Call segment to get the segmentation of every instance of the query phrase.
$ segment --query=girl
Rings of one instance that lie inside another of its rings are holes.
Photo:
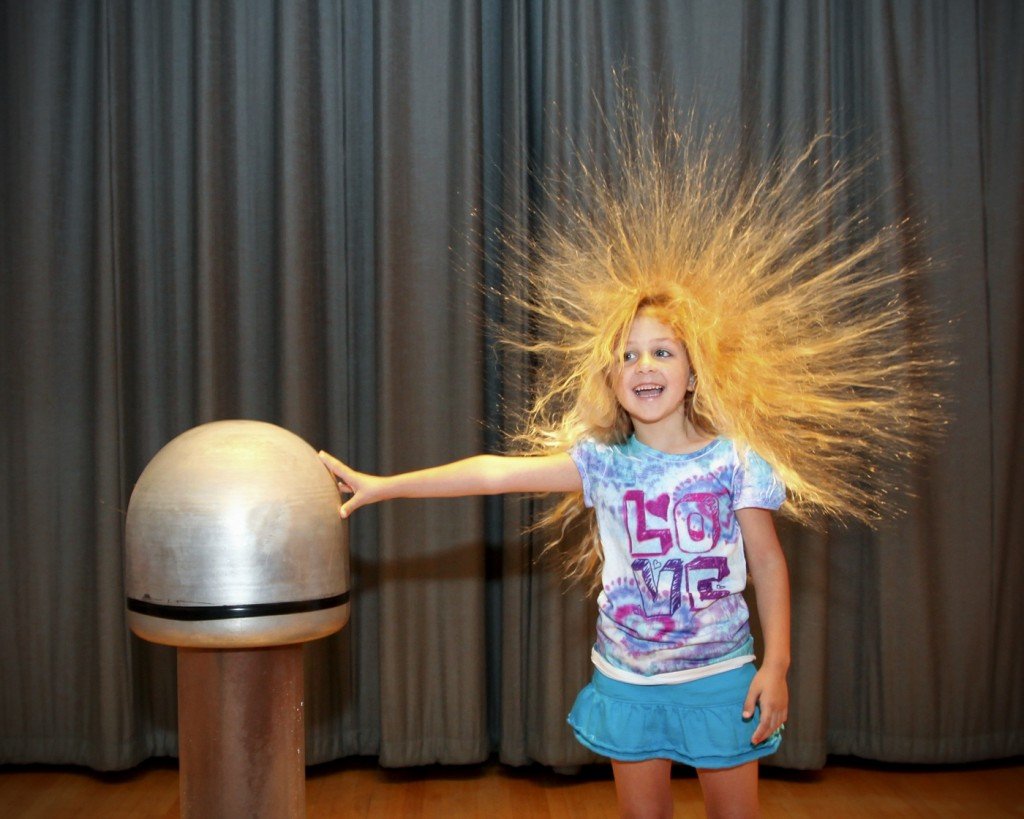
[[[635,305],[632,320],[620,331],[620,356],[606,367],[604,383],[617,402],[630,433],[626,439],[609,445],[587,437],[567,452],[538,456],[508,457],[484,455],[430,469],[386,477],[361,474],[325,453],[321,456],[350,498],[341,507],[344,518],[363,505],[396,497],[433,497],[512,492],[583,492],[586,504],[595,508],[604,556],[593,680],[579,696],[569,719],[579,741],[611,759],[621,815],[651,817],[672,815],[671,764],[675,760],[696,766],[709,816],[753,816],[757,814],[757,759],[776,750],[787,711],[786,675],[789,662],[789,596],[786,566],[769,510],[781,506],[785,490],[766,462],[705,428],[691,410],[696,378],[664,298],[645,298]],[[742,595],[748,566],[758,586],[758,604],[765,636],[765,658],[756,673],[746,607]]]
[[[562,193],[547,189],[558,210],[533,241],[510,249],[502,270],[520,289],[506,292],[506,305],[524,310],[531,335],[517,343],[532,359],[521,369],[539,378],[520,436],[520,455],[479,457],[388,478],[361,474],[324,453],[323,458],[348,497],[341,514],[387,498],[524,492],[566,493],[545,520],[564,533],[581,514],[591,523],[588,535],[567,556],[568,575],[600,579],[593,679],[579,695],[568,719],[581,743],[612,760],[620,811],[625,816],[671,815],[670,766],[675,760],[696,766],[710,816],[756,816],[758,759],[777,749],[788,706],[789,594],[786,564],[772,523],[772,509],[803,520],[814,510],[870,521],[891,505],[892,476],[944,422],[929,384],[939,367],[929,319],[909,297],[914,270],[891,266],[902,237],[894,231],[865,236],[862,212],[842,219],[849,178],[833,174],[821,182],[823,143],[817,140],[791,165],[776,164],[763,178],[745,178],[736,163],[716,166],[714,146],[628,116],[629,125],[610,138],[614,172],[580,168],[565,177]],[[756,671],[743,591],[749,571],[755,583],[765,646]]]

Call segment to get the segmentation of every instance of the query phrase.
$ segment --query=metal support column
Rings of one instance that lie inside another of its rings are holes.
[[[305,815],[305,748],[303,705],[303,645],[296,644],[248,649],[220,649],[178,648],[178,707],[181,819],[236,819],[240,817],[275,819],[302,819]]]

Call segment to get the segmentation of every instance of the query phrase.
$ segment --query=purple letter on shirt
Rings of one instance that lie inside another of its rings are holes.
[[[681,607],[681,590],[683,570],[682,560],[671,559],[662,564],[658,561],[644,558],[635,559],[631,564],[640,594],[645,616],[649,618],[656,617],[670,617]]]
[[[642,490],[630,490],[623,495],[623,509],[624,523],[630,542],[630,554],[636,556],[664,556],[673,546],[673,538],[671,530],[667,528],[648,528],[648,514],[668,523],[669,494],[663,494],[652,500],[646,500]]]
[[[719,495],[708,492],[694,492],[683,495],[677,502],[673,511],[673,517],[677,532],[678,541],[682,550],[691,553],[701,553],[710,551],[718,545],[722,531],[722,526],[719,502]]]
[[[731,592],[715,585],[730,574],[727,557],[720,557],[702,556],[695,559],[686,564],[686,582],[691,610],[697,610],[706,607],[716,600],[728,596]]]

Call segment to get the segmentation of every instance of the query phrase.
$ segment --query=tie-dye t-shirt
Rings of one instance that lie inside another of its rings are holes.
[[[693,669],[713,663],[743,649],[749,638],[749,613],[742,594],[748,576],[742,539],[734,510],[746,507],[777,509],[785,499],[785,488],[768,463],[751,451],[741,455],[729,439],[717,438],[696,452],[674,455],[651,449],[632,437],[622,445],[607,445],[584,439],[570,451],[582,477],[585,504],[595,509],[604,556],[595,652],[610,666],[644,677]]]

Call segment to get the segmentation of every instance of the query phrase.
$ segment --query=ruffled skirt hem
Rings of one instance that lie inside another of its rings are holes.
[[[775,753],[781,741],[781,729],[756,746],[750,743],[760,717],[758,710],[751,719],[742,719],[742,708],[754,671],[753,664],[737,669],[679,685],[641,686],[612,680],[596,671],[592,681],[580,693],[567,719],[578,740],[594,752],[618,761],[639,761],[649,759],[669,759],[699,768],[729,768]]]

